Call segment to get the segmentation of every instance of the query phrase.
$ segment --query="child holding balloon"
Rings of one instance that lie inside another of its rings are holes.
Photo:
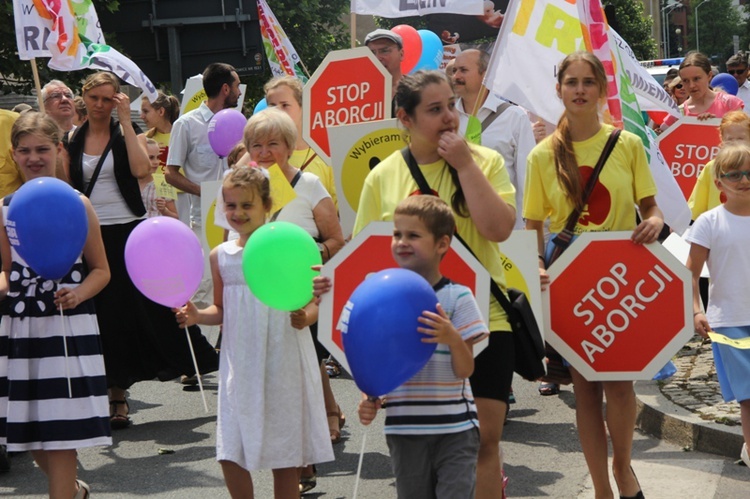
[[[111,444],[106,377],[97,321],[91,299],[108,283],[110,274],[96,214],[87,198],[80,195],[87,219],[69,231],[86,235],[81,254],[86,260],[85,267],[80,256],[74,261],[64,262],[51,257],[45,261],[44,275],[38,274],[24,258],[36,262],[38,248],[27,248],[16,235],[23,225],[25,234],[39,221],[27,216],[29,211],[12,213],[12,197],[24,200],[24,192],[3,198],[3,222],[0,231],[0,253],[2,257],[2,272],[0,276],[0,296],[5,302],[6,315],[0,324],[0,379],[8,383],[0,402],[0,441],[12,452],[30,451],[36,463],[47,476],[50,497],[83,499],[89,496],[89,486],[77,478],[77,448]],[[53,119],[38,113],[28,112],[20,116],[12,128],[11,137],[14,158],[27,182],[54,175],[58,155],[62,150],[62,133]],[[62,210],[80,198],[68,187],[73,198],[60,196],[60,191],[50,189],[56,178],[46,183],[36,183],[27,187],[36,189],[40,197],[56,196],[55,201]],[[69,241],[54,241],[55,247],[46,250],[64,252]],[[69,220],[55,221],[56,214],[48,214],[50,223],[74,223]],[[58,279],[45,274],[53,271],[64,277]]]
[[[210,252],[210,260],[214,290],[214,304],[199,311],[192,302],[175,312],[178,322],[184,327],[198,323],[212,325],[223,324],[220,370],[217,440],[217,459],[221,465],[227,487],[232,497],[253,498],[252,470],[273,469],[275,498],[297,497],[299,493],[297,467],[333,460],[315,351],[307,325],[317,320],[317,307],[313,302],[292,314],[269,308],[253,295],[243,276],[242,252],[250,236],[263,225],[272,205],[269,180],[259,168],[237,167],[229,172],[223,180],[222,193],[227,222],[239,235],[239,239],[225,242]]]
[[[438,300],[437,311],[424,311],[418,321],[424,325],[417,330],[424,335],[422,342],[438,344],[436,350],[421,370],[382,399],[366,398],[359,403],[359,416],[362,424],[370,425],[380,407],[386,407],[385,433],[391,456],[398,497],[474,498],[475,492],[476,468],[480,442],[476,407],[468,378],[474,370],[473,344],[487,335],[489,331],[470,290],[443,277],[440,272],[440,262],[449,249],[456,221],[448,204],[435,195],[410,196],[398,204],[394,213],[394,227],[391,249],[393,257],[400,267],[416,272],[427,280],[436,292]],[[316,296],[329,291],[331,283],[327,277],[315,277],[314,284]]]

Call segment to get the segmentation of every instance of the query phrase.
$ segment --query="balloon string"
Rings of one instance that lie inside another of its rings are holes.
[[[359,458],[356,476],[355,485],[353,493],[353,499],[357,499],[358,490],[364,455],[367,437],[369,431],[370,425],[365,427],[363,435],[361,448]]]
[[[201,395],[205,411],[207,413],[209,412],[207,404],[204,390],[200,373],[198,367],[197,361],[195,355],[192,342],[189,333],[188,328],[185,328],[186,337],[188,342],[189,347],[193,363],[196,377],[198,381],[199,388]]]
[[[65,369],[67,381],[69,398],[72,398],[72,388],[70,375],[69,370],[68,358],[67,337],[66,329],[65,324],[65,320],[63,312],[62,303],[59,307],[62,327],[62,337],[64,349],[65,363]]]

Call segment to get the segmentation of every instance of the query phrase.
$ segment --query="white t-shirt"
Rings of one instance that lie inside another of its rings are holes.
[[[114,170],[114,160],[111,150],[106,156],[89,198],[101,225],[111,225],[128,223],[143,218],[133,215],[120,191],[116,181]],[[99,160],[100,156],[89,155],[84,153],[82,161],[84,188],[87,189]]]
[[[740,98],[744,103],[744,109],[743,109],[745,113],[750,114],[750,81],[746,80],[743,85],[739,86],[736,96]]]
[[[311,173],[303,172],[294,189],[298,196],[283,207],[276,220],[291,222],[303,228],[314,238],[318,238],[320,234],[313,215],[313,211],[320,201],[331,197],[317,176]]]
[[[531,124],[525,111],[518,106],[510,105],[482,132],[481,145],[491,148],[503,156],[510,179],[516,190],[516,220],[515,229],[525,229],[525,224],[522,216],[523,198],[526,170],[526,158],[536,144]],[[481,107],[477,112],[477,117],[480,122],[484,121],[506,101],[493,94],[489,94]],[[470,113],[463,109],[463,102],[460,98],[455,104],[460,114],[459,135],[465,135]]]
[[[732,214],[722,205],[701,214],[693,225],[686,238],[689,242],[694,243],[709,249],[707,264],[711,278],[709,290],[709,301],[706,313],[709,324],[712,328],[744,326],[750,325],[750,308],[747,301],[750,293],[750,216],[740,216]]]

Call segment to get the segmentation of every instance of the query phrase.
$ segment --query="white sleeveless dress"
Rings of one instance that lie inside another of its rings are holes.
[[[217,459],[235,462],[247,470],[278,469],[331,461],[334,457],[329,435],[318,363],[309,329],[297,330],[291,326],[289,313],[268,308],[253,296],[242,274],[242,248],[234,241],[228,241],[218,247],[218,263],[223,285],[224,312],[220,372],[217,441]]]

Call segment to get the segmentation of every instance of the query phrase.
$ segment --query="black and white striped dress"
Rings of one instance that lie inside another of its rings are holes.
[[[7,445],[9,451],[44,450],[62,450],[111,444],[107,390],[104,364],[93,302],[88,300],[72,310],[66,310],[63,319],[53,303],[56,286],[76,287],[86,275],[80,256],[71,270],[58,284],[38,276],[11,246],[12,258],[8,297],[2,302],[3,316],[0,325],[0,443]],[[3,213],[6,220],[9,197],[5,198]],[[68,376],[71,381],[72,397],[68,397]],[[68,355],[66,361],[64,339],[67,344]],[[54,242],[50,240],[50,249],[54,252]]]

